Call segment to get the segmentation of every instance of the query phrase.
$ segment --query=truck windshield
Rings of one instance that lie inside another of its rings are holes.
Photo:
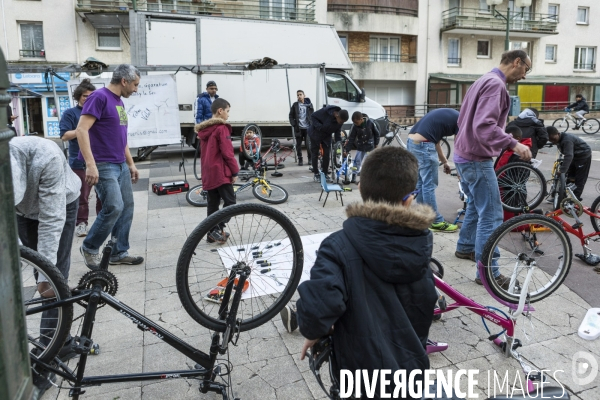
[[[326,77],[327,87],[327,96],[331,98],[337,98],[352,102],[360,102],[360,94],[356,88],[344,75],[331,73],[327,73]]]

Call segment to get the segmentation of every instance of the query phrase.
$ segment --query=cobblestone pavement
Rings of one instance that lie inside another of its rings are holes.
[[[109,266],[119,279],[119,290],[116,297],[199,349],[207,351],[209,347],[209,332],[190,318],[180,304],[175,285],[175,265],[182,246],[190,232],[206,217],[206,209],[188,206],[184,194],[157,196],[151,192],[151,183],[183,179],[183,173],[178,170],[180,155],[175,147],[159,148],[152,156],[152,160],[138,163],[141,175],[140,182],[134,185],[135,212],[131,235],[131,254],[144,256],[146,262],[139,266]],[[245,400],[262,399],[321,399],[325,397],[308,367],[308,362],[298,360],[303,339],[297,331],[291,334],[286,332],[278,316],[259,328],[242,334],[237,347],[231,346],[229,354],[233,366],[232,379],[235,396]],[[590,385],[578,386],[573,377],[573,355],[579,351],[589,352],[600,362],[600,340],[586,341],[578,337],[577,328],[590,305],[563,285],[550,297],[535,305],[536,311],[531,321],[521,318],[517,336],[524,342],[520,352],[527,362],[538,369],[550,370],[550,375],[559,370],[555,376],[573,394],[572,399],[599,400],[600,374]],[[113,310],[106,307],[98,310],[93,337],[101,347],[101,355],[88,357],[87,375],[129,373],[192,368],[193,362],[176,352],[152,335],[140,331],[136,326]],[[487,397],[488,371],[496,371],[503,379],[506,372],[512,385],[521,370],[517,360],[505,358],[491,343],[479,317],[462,308],[442,316],[442,320],[432,325],[430,338],[450,344],[447,351],[430,355],[432,368],[447,370],[476,369],[480,371],[476,391],[480,399]],[[290,159],[282,177],[272,179],[288,190],[290,197],[286,203],[276,206],[295,222],[301,236],[338,230],[345,219],[344,208],[331,195],[325,207],[318,201],[320,186],[312,181],[312,174],[306,166],[298,167]],[[81,399],[214,399],[216,395],[199,393],[197,380],[176,380],[124,383],[88,388]],[[458,234],[435,233],[434,254],[445,266],[445,279],[455,288],[484,305],[498,306],[482,287],[473,283],[474,263],[454,258],[454,251]],[[86,270],[79,249],[83,238],[75,238],[69,283],[73,287]],[[42,399],[68,399],[68,389],[51,388]],[[462,205],[455,193],[438,193],[446,202],[452,201],[458,209]],[[344,194],[345,203],[361,200],[355,185],[354,190]],[[238,203],[257,201],[249,191],[238,196]],[[74,335],[82,323],[79,319],[72,328]],[[186,151],[186,157],[191,160],[192,151]],[[197,181],[188,175],[188,179],[192,185]],[[75,367],[76,358],[69,365]]]

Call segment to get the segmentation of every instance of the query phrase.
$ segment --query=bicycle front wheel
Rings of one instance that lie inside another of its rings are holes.
[[[269,183],[269,187],[261,183],[254,185],[252,190],[254,195],[257,199],[270,204],[280,204],[286,202],[288,198],[288,193],[283,187],[273,184]]]
[[[232,304],[221,304],[220,300],[233,266],[247,265],[251,268],[248,287],[244,289],[238,308],[238,318],[240,331],[250,330],[263,324],[275,316],[289,301],[298,285],[303,270],[303,249],[300,237],[292,222],[281,212],[267,205],[249,203],[229,206],[213,214],[196,227],[186,241],[179,256],[176,273],[177,290],[182,304],[190,316],[204,327],[216,331],[222,332],[226,329],[225,318]],[[207,235],[217,227],[227,231],[226,243],[220,245]]]
[[[585,121],[582,125],[582,127],[583,131],[587,134],[593,134],[597,133],[600,129],[600,123],[597,119],[591,118]]]
[[[450,158],[451,151],[451,147],[449,143],[446,139],[442,138],[440,142],[440,145],[444,154],[447,160],[448,159]]]
[[[189,204],[198,207],[207,207],[207,191],[203,190],[203,185],[199,185],[194,187],[189,189],[189,190],[186,194],[186,199]]]
[[[546,189],[546,181],[541,171],[524,162],[508,163],[496,171],[502,205],[505,210],[514,213],[518,213],[528,209],[533,209],[541,204],[544,198]]]
[[[589,211],[596,215],[600,215],[600,197],[597,197],[592,204]],[[593,226],[595,232],[599,232],[600,230],[600,219],[592,216],[590,216],[592,226]]]
[[[542,300],[551,294],[561,285],[568,273],[572,262],[572,253],[570,240],[561,225],[551,218],[534,214],[526,214],[509,219],[494,231],[486,243],[482,255],[482,261],[487,267],[485,272],[487,280],[493,293],[503,300],[517,304],[521,294],[526,289],[529,302],[533,303]],[[499,272],[505,279],[494,279],[494,269],[492,265],[496,265]],[[523,287],[530,268],[532,268],[531,277],[527,288]]]
[[[73,317],[73,304],[64,305],[42,312],[38,311],[39,307],[54,303],[70,297],[70,291],[66,280],[58,269],[48,260],[37,252],[24,246],[20,246],[22,289],[22,293],[26,318],[26,322],[29,351],[38,359],[44,362],[49,362],[59,353],[69,334]]]
[[[556,128],[559,132],[566,132],[569,128],[569,123],[566,119],[562,118],[563,119],[557,119],[553,122],[552,126]]]

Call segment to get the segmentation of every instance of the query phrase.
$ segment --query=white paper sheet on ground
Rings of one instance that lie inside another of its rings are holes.
[[[291,245],[289,239],[278,241],[259,242],[244,246],[247,251],[261,251],[262,255],[254,260],[268,260],[272,265],[261,268],[259,264],[254,264],[252,273],[250,277],[250,286],[242,295],[242,300],[282,292],[289,280],[290,276],[290,268],[292,261]],[[304,256],[304,263],[300,283],[310,279],[310,270],[314,264],[316,259],[316,253],[319,248],[322,241],[331,234],[331,232],[311,235],[301,236]],[[231,254],[237,254],[240,246],[219,247],[218,253],[228,272],[232,269],[232,259]],[[261,274],[259,270],[268,268],[272,269],[264,274]],[[273,247],[267,248],[270,244]],[[273,245],[277,243],[281,243],[278,245]]]

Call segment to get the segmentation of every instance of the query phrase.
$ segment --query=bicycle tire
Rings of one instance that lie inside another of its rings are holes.
[[[445,155],[446,159],[449,159],[450,157],[451,151],[451,147],[449,143],[446,139],[442,138],[440,142],[441,147],[443,152]]]
[[[566,196],[566,179],[564,175],[559,173],[559,177],[557,179],[557,187],[554,194],[553,199],[553,212],[559,209],[562,202]]]
[[[584,124],[582,124],[582,130],[587,134],[596,134],[600,129],[600,123],[597,119],[593,118],[590,118],[586,120]]]
[[[590,210],[593,214],[600,215],[599,212],[600,212],[599,208],[600,204],[600,196],[595,199],[590,208]],[[600,232],[600,223],[599,225],[600,220],[591,216],[590,217],[592,226],[593,226],[595,232]]]
[[[70,290],[66,280],[58,269],[47,259],[37,252],[24,246],[20,246],[22,289],[23,301],[26,318],[27,334],[29,345],[29,350],[33,356],[43,362],[50,362],[59,353],[69,334],[73,318],[73,304],[67,304],[45,312],[57,311],[57,317],[46,315],[46,318],[52,319],[56,318],[57,322],[56,328],[45,328],[54,330],[53,334],[45,331],[44,336],[49,337],[49,343],[43,343],[39,337],[42,335],[40,325],[43,313],[35,312],[35,306],[46,303],[41,301],[42,297],[38,290],[39,275],[43,275],[56,295],[45,301],[52,301],[63,300],[70,297]],[[40,336],[35,335],[38,331]]]
[[[219,305],[206,301],[206,297],[223,277],[228,278],[229,272],[223,262],[223,258],[227,259],[227,264],[231,266],[233,261],[243,261],[252,268],[250,276],[249,298],[243,299],[239,306],[242,311],[239,327],[240,331],[246,331],[258,327],[273,318],[287,303],[294,293],[301,278],[304,260],[302,243],[298,232],[291,221],[284,214],[270,206],[254,203],[248,203],[226,207],[208,217],[194,229],[184,244],[178,259],[176,271],[176,282],[178,294],[183,307],[193,319],[203,326],[214,331],[223,332],[226,328],[225,320],[219,318]],[[259,264],[253,253],[274,252],[269,255],[260,255],[261,258],[276,257],[287,260],[273,265],[265,272],[283,273],[288,274],[286,283],[280,292],[273,279],[263,273],[265,264]],[[209,232],[218,224],[226,221],[230,235],[228,240],[233,246],[218,247],[204,240]],[[254,312],[268,301],[273,302],[256,316]],[[275,289],[275,292],[260,294],[257,289],[261,286],[267,290]],[[201,270],[199,276],[189,276],[197,270]],[[253,314],[248,319],[244,314],[245,310]],[[214,277],[208,276],[212,267],[214,271]],[[264,277],[268,277],[272,284],[268,283]]]
[[[560,118],[555,120],[552,125],[554,127],[560,132],[566,132],[569,128],[569,121],[565,120],[567,119]]]
[[[501,200],[503,209],[510,212],[517,213],[523,212],[523,208],[533,209],[539,206],[545,197],[546,193],[546,182],[543,173],[529,164],[524,162],[507,163],[496,171]],[[530,199],[530,193],[536,194]],[[534,184],[528,187],[530,181]],[[514,203],[518,200],[518,204]]]
[[[202,187],[204,186],[201,184],[194,187],[190,188],[186,194],[186,200],[190,205],[198,207],[207,207],[207,193]]]
[[[270,194],[267,188],[261,183],[257,183],[259,184],[254,185],[252,190],[253,194],[258,200],[271,204],[280,204],[286,202],[289,196],[287,191],[282,187],[278,185],[269,183],[271,190]]]
[[[335,168],[339,168],[342,166],[343,162],[343,149],[342,142],[336,142],[332,144],[332,158],[331,163]]]
[[[441,279],[443,279],[444,274],[444,270],[443,266],[440,261],[433,257],[431,257],[430,260],[430,268],[432,271],[432,273],[439,277]]]
[[[533,274],[528,289],[533,287],[535,290],[528,292],[528,300],[532,303],[542,300],[554,292],[562,283],[566,277],[571,266],[572,258],[571,243],[566,233],[560,224],[551,218],[534,214],[524,214],[510,219],[498,227],[492,234],[484,246],[482,257],[484,265],[491,266],[494,259],[496,260],[501,274],[509,278],[514,271],[521,285],[524,281],[525,275],[522,270],[515,270],[515,262],[519,262],[517,255],[523,254],[536,259],[536,269]],[[489,267],[485,269],[486,277],[492,292],[502,300],[515,304],[519,302],[520,293],[511,293],[504,289],[499,282],[493,279],[493,269]],[[540,230],[532,240],[536,239],[533,247],[531,240],[523,240],[527,231],[533,226]],[[501,248],[500,256],[493,256],[496,248]],[[537,284],[544,280],[549,281],[538,289]],[[555,243],[550,242],[552,233],[556,235]],[[508,246],[516,246],[509,251]],[[550,265],[558,261],[558,266]],[[502,270],[509,271],[503,274]],[[538,235],[543,239],[539,241]],[[545,228],[548,231],[540,231]],[[545,253],[550,250],[550,254]]]
[[[242,143],[242,154],[243,158],[247,160],[247,161],[256,162],[252,154],[249,154],[246,148],[243,144],[246,133],[250,129],[254,129],[255,135],[259,137],[259,142],[262,146],[262,133],[258,125],[254,124],[255,123],[250,123],[245,126],[242,131],[241,139]],[[261,149],[257,149],[258,153],[260,153]]]

